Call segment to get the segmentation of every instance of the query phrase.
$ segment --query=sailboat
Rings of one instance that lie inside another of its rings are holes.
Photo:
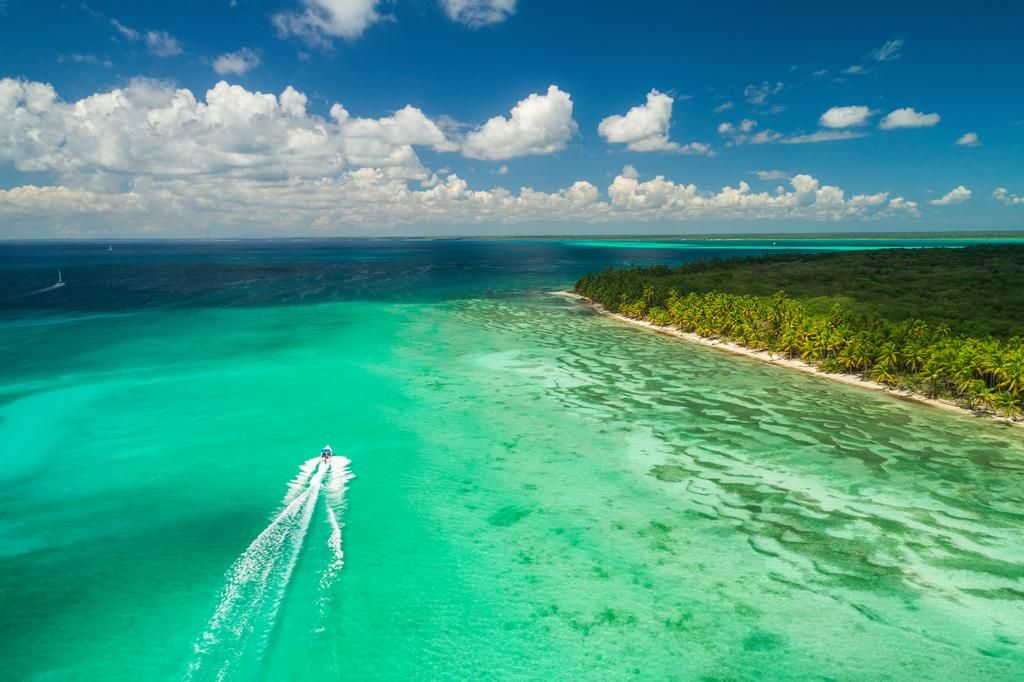
[[[60,268],[58,271],[58,278],[57,282],[53,285],[53,288],[63,287],[65,284],[62,279],[62,276]]]
[[[113,250],[112,245],[108,245],[108,247],[107,251],[109,252]]]

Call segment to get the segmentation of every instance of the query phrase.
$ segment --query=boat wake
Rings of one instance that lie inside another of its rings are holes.
[[[334,582],[344,563],[344,556],[342,548],[342,524],[338,521],[345,507],[345,495],[348,483],[354,477],[349,468],[350,461],[343,457],[335,457],[332,466],[332,473],[326,485],[326,509],[327,519],[331,530],[328,540],[330,552],[330,561],[320,579],[320,615],[322,623],[326,616],[326,609]]]
[[[1,300],[13,300],[32,296],[48,292],[63,287],[64,283],[55,283],[55,284],[35,290],[6,297]]]
[[[348,468],[349,460],[336,456],[331,466],[320,464],[318,458],[307,460],[289,485],[281,509],[227,571],[225,585],[213,614],[204,631],[194,643],[194,654],[185,676],[185,680],[241,678],[251,677],[262,657],[277,619],[278,613],[323,491],[330,533],[328,543],[331,561],[324,567],[320,580],[321,593],[320,604],[322,614],[332,585],[342,565],[341,524],[338,518],[344,506],[344,495],[352,475]]]

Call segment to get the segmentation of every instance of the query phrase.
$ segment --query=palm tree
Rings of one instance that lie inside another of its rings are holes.
[[[975,406],[979,406],[987,410],[994,411],[996,408],[997,393],[990,388],[981,380],[977,380],[972,390]]]
[[[1022,414],[1022,407],[1020,401],[1008,392],[999,392],[996,397],[995,404],[998,410],[1005,416],[1012,419],[1016,418]]]
[[[1007,391],[1010,395],[1015,397],[1019,396],[1024,388],[1024,353],[1018,351],[1011,354],[999,368],[999,375],[1002,380],[998,383],[998,387]]]
[[[893,385],[897,384],[898,380],[892,369],[892,365],[887,360],[876,364],[873,368],[871,374],[872,379],[883,384]]]

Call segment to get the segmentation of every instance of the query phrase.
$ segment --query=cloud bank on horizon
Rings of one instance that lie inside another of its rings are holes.
[[[857,47],[858,63],[841,68],[848,51],[836,49],[832,63],[746,64],[695,76],[692,68],[660,66],[662,53],[638,39],[629,61],[649,66],[617,77],[594,65],[581,66],[559,46],[538,40],[533,55],[510,65],[506,48],[559,24],[559,9],[515,0],[438,0],[432,16],[404,12],[404,3],[375,0],[282,0],[244,8],[230,7],[191,20],[238,19],[239,28],[220,39],[187,34],[189,26],[132,6],[65,8],[64,13],[93,32],[55,59],[25,36],[17,48],[34,67],[0,75],[0,238],[62,236],[304,235],[714,231],[1024,227],[1024,169],[1005,159],[1021,149],[1024,128],[1011,111],[1001,115],[928,90],[892,87],[909,77],[892,71],[913,60],[913,40],[899,37]],[[591,16],[590,28],[632,33],[661,26],[653,14],[625,27],[611,17]],[[422,54],[420,22],[430,26],[437,57]],[[451,61],[469,46],[479,51],[479,64]],[[19,22],[17,5],[9,10],[5,33]],[[601,47],[577,35],[582,53]],[[423,62],[403,61],[407,49]],[[415,44],[395,48],[403,35]]]

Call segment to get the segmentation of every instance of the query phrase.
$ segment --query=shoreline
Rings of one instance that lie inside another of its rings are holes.
[[[666,326],[659,326],[645,320],[638,320],[613,312],[577,293],[570,291],[554,291],[550,293],[579,301],[601,314],[617,321],[679,338],[700,345],[743,356],[768,364],[784,367],[841,383],[887,394],[894,398],[923,404],[948,411],[1018,427],[1024,427],[1024,422],[1016,421],[991,413],[978,411],[950,401],[934,398],[907,390],[899,389],[851,374],[825,372],[815,365],[799,360],[774,355],[768,351],[751,349],[736,343],[705,337]]]

